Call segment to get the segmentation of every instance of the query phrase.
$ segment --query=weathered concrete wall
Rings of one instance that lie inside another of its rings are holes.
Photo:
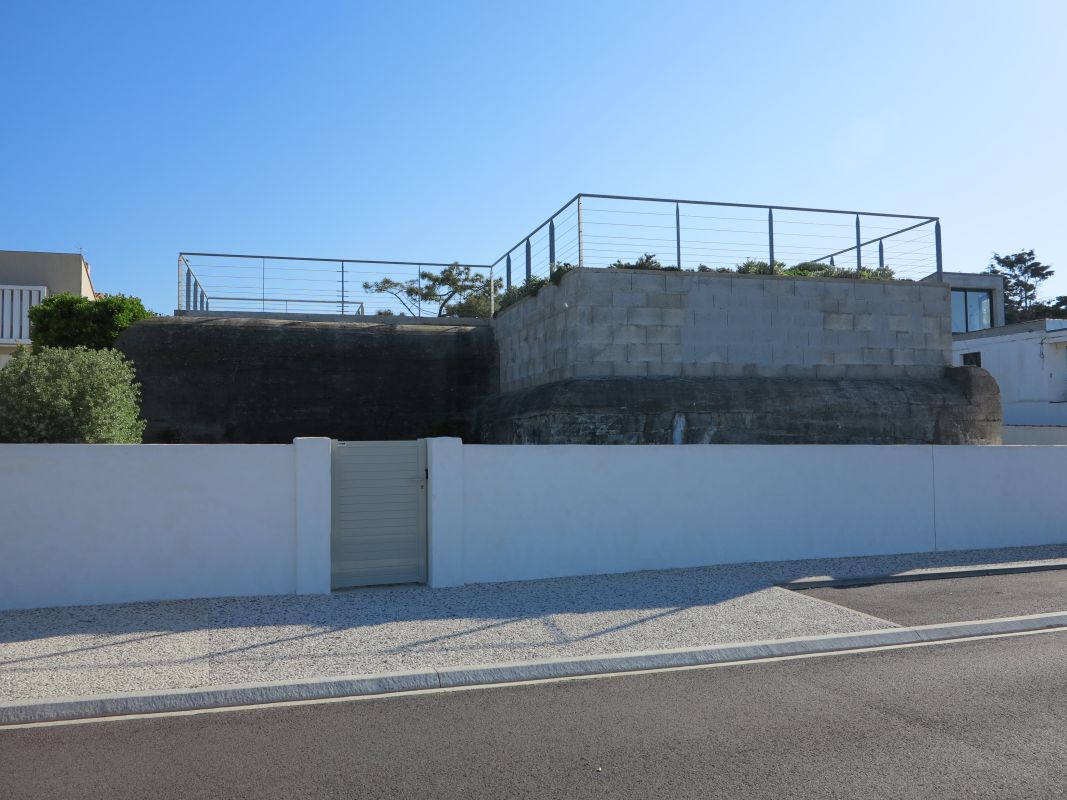
[[[148,423],[144,441],[281,443],[303,436],[321,436],[350,440],[409,439],[435,435],[458,435],[470,438],[474,411],[485,397],[496,391],[497,355],[489,327],[347,323],[186,317],[145,320],[126,330],[115,343],[135,364],[143,395],[143,414]]]
[[[484,443],[515,444],[1000,444],[1001,410],[996,382],[983,370],[976,368],[947,368],[944,377],[879,379],[671,378],[570,379],[503,394],[486,401],[479,418],[479,437]]]
[[[551,286],[499,313],[496,324],[503,392],[571,378],[614,377],[705,377],[936,378],[951,361],[950,289],[944,284],[655,271],[584,269],[565,274],[559,286]]]

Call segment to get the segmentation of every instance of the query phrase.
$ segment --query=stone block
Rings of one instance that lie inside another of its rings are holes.
[[[632,307],[647,306],[647,293],[639,291],[629,290],[614,290],[612,294],[611,304],[617,307],[623,307],[627,308]]]
[[[867,313],[859,313],[853,315],[854,321],[854,329],[857,331],[870,331],[875,329],[875,319],[874,315]]]
[[[902,314],[889,314],[887,320],[889,330],[899,332],[921,330],[921,317],[917,316]]]
[[[662,319],[662,308],[636,307],[632,307],[627,309],[627,322],[633,325],[656,326],[661,325]]]
[[[646,343],[646,335],[647,327],[642,325],[634,325],[628,324],[614,327],[612,337],[613,344],[623,345],[642,344]]]
[[[664,292],[666,288],[665,274],[655,274],[640,272],[636,272],[631,275],[631,288],[634,290],[645,291],[650,293],[657,292]]]
[[[675,344],[661,344],[661,357],[663,362],[668,363],[679,363],[685,360],[683,354],[683,349],[681,345]]]
[[[767,276],[763,282],[763,287],[766,294],[770,296],[782,295],[791,296],[796,294],[796,288],[797,280],[789,278]]]
[[[626,349],[627,345],[621,344],[612,344],[598,348],[594,347],[593,355],[592,359],[593,363],[601,363],[606,362],[619,363],[624,361],[626,357]]]
[[[680,309],[685,307],[685,303],[686,295],[680,293],[658,292],[648,292],[648,303],[650,307],[657,308],[667,308]]]
[[[720,331],[725,330],[728,326],[728,311],[724,309],[722,310],[698,310],[693,313],[693,319],[691,324],[696,328],[702,331]]]
[[[882,300],[886,295],[886,284],[880,282],[859,280],[855,282],[853,296],[859,300]]]
[[[646,333],[646,342],[653,344],[681,344],[682,327],[678,326],[672,326],[654,325],[647,328]]]
[[[833,363],[838,365],[863,364],[863,351],[857,348],[853,350],[843,349],[838,349],[831,352]]]
[[[579,328],[575,331],[576,335],[576,343],[583,344],[603,345],[612,343],[614,339],[614,332],[616,325],[610,324],[594,324],[590,326]]]
[[[888,348],[867,347],[862,349],[862,363],[866,365],[892,365],[892,350]]]
[[[648,362],[641,361],[639,362],[616,362],[613,367],[613,371],[614,377],[647,377],[648,373]]]
[[[893,365],[914,365],[922,363],[918,356],[919,351],[912,349],[898,347],[892,351],[892,361]]]
[[[691,312],[685,309],[662,308],[661,321],[663,325],[678,326],[680,325],[691,324],[692,319]]]
[[[627,361],[632,362],[659,362],[662,358],[661,344],[632,344],[627,346],[626,355]]]
[[[823,327],[828,330],[834,330],[838,331],[845,330],[853,330],[854,326],[854,317],[852,314],[838,313],[825,313],[823,316]]]
[[[926,334],[916,331],[898,332],[895,337],[895,345],[898,348],[915,349],[925,349],[926,345]]]
[[[700,290],[704,288],[704,283],[700,278],[690,275],[668,272],[665,276],[665,291],[687,294],[694,290]]]
[[[730,343],[727,348],[727,362],[734,364],[755,364],[768,365],[773,363],[772,351],[769,344],[748,343]]]
[[[628,309],[624,307],[617,308],[610,305],[598,305],[592,307],[592,321],[594,325],[617,325],[626,324],[628,317]]]

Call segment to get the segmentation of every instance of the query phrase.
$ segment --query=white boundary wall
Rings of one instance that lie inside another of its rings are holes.
[[[0,445],[0,482],[4,499],[0,512],[0,609],[234,595],[329,592],[330,586],[330,440],[298,438],[292,445]]]
[[[676,446],[462,445],[455,439],[428,440],[430,472],[430,583],[435,586],[768,560],[858,556],[1067,542],[1067,520],[1057,488],[1067,470],[1067,447],[941,446],[702,445]]]
[[[436,586],[741,562],[1067,543],[1060,488],[1067,469],[1067,446],[882,446],[756,445],[600,446],[464,445],[456,438],[427,439],[429,579]],[[238,595],[329,592],[330,584],[330,440],[298,439],[291,445],[0,445],[0,609]]]

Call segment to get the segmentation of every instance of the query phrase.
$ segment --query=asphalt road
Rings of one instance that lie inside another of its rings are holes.
[[[1061,796],[1067,789],[1067,631],[734,666],[324,704],[0,731],[0,796],[14,798],[345,798],[712,798],[829,797],[852,798],[1027,798]]]
[[[831,587],[803,590],[802,594],[812,596],[906,626],[943,623],[1063,611],[1067,610],[1067,570],[1044,571],[936,580],[925,580],[852,587]]]

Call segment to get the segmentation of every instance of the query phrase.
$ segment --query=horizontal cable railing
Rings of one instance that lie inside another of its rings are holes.
[[[629,267],[782,273],[799,266],[804,273],[889,277],[917,280],[942,271],[940,220],[929,216],[787,206],[581,193],[576,195],[491,264],[475,264],[182,252],[179,256],[178,310],[340,315],[387,314],[416,316],[489,315],[496,306],[497,291],[548,278],[555,269],[570,267],[602,268]],[[445,272],[464,288],[454,297],[432,290],[434,278]],[[482,302],[457,303],[467,294]]]
[[[407,295],[402,288],[410,284],[417,288],[423,285],[425,272],[436,272],[454,265],[441,262],[421,262],[182,252],[179,256],[178,310],[264,312],[290,314],[439,316],[442,303]],[[477,275],[488,277],[491,268],[483,265],[458,265]],[[376,291],[368,286],[384,281],[392,282],[395,292]]]
[[[575,266],[598,268],[642,265],[693,270],[731,270],[746,262],[775,263],[775,272],[808,263],[857,270],[890,270],[897,279],[918,279],[941,271],[940,224],[936,217],[812,208],[594,194],[578,194],[492,264],[509,288],[528,279],[548,278],[554,267]]]

